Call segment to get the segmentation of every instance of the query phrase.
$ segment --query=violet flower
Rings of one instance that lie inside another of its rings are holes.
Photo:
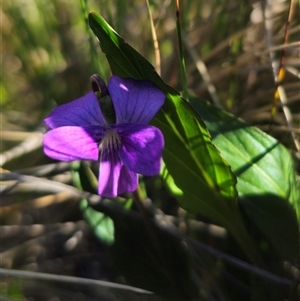
[[[130,78],[124,79],[113,75],[109,80],[107,88],[114,107],[116,119],[115,124],[108,124],[101,110],[97,97],[93,91],[78,99],[55,108],[44,122],[52,129],[44,135],[43,144],[45,154],[51,158],[63,161],[84,160],[100,161],[98,194],[105,197],[115,197],[121,193],[134,191],[138,184],[138,173],[147,176],[153,176],[159,173],[164,142],[163,135],[159,129],[148,124],[163,104],[165,97],[164,93],[150,81],[138,81]]]

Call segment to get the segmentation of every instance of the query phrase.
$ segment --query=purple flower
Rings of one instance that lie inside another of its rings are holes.
[[[138,173],[147,176],[153,176],[159,173],[164,142],[163,135],[159,129],[148,124],[163,104],[165,97],[164,93],[150,81],[138,81],[130,78],[124,79],[117,76],[111,76],[107,87],[114,106],[116,120],[116,124],[108,124],[102,114],[98,100],[93,91],[74,101],[57,107],[51,112],[50,116],[45,119],[45,123],[52,129],[44,135],[43,145],[45,154],[51,158],[63,161],[84,160],[100,160],[98,194],[105,197],[115,197],[121,193],[134,191],[138,184]]]

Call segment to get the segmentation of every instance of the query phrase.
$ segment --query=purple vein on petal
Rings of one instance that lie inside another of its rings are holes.
[[[50,157],[57,160],[67,161],[80,160],[98,160],[99,152],[98,146],[99,142],[103,135],[103,127],[99,126],[89,126],[85,127],[69,126],[64,126],[51,130],[44,135],[43,143],[44,149],[45,154]]]

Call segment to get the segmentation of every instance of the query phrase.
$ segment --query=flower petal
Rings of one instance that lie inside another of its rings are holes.
[[[105,125],[106,122],[100,109],[99,105],[98,100],[93,91],[89,92],[89,93],[78,99],[62,105],[56,107],[44,121],[51,129],[64,126],[75,126],[98,125]]]
[[[104,128],[100,126],[90,126],[84,127],[68,126],[64,126],[51,130],[44,135],[43,143],[44,149],[45,154],[50,157],[54,159],[63,161],[84,160],[98,160],[99,155],[98,142],[103,136]]]
[[[158,128],[152,126],[136,124],[124,124],[122,125],[117,125],[116,128],[117,131],[121,137],[123,145],[119,152],[119,155],[123,163],[131,170],[137,173],[148,176],[153,176],[158,174],[160,170],[162,153],[164,145],[164,141],[163,136],[161,132]]]
[[[99,174],[99,179],[98,194],[104,197],[113,198],[120,194],[127,192],[132,192],[137,188],[138,182],[138,175],[127,168],[121,161],[117,153],[108,155],[110,157],[105,157],[105,153],[101,159]]]
[[[156,85],[149,81],[141,80],[139,81],[131,78],[123,79],[117,76],[112,76],[108,83],[108,89],[115,108],[116,118],[116,124],[125,123],[133,123],[148,124],[163,104],[165,99],[165,95]]]

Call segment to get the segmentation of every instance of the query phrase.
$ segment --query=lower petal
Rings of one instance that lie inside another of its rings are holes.
[[[103,131],[101,126],[75,127],[77,126],[65,126],[50,130],[44,135],[43,144],[45,154],[50,157],[54,159],[63,161],[84,160],[98,160],[99,153],[97,139],[101,140],[102,133]]]
[[[106,157],[104,153],[100,162],[99,179],[98,194],[104,197],[113,198],[120,194],[127,192],[132,192],[137,188],[138,182],[138,175],[134,172],[129,170],[121,161],[117,154],[111,154]]]
[[[158,174],[160,170],[162,154],[164,143],[163,135],[159,129],[155,127],[147,125],[135,124],[123,124],[121,125],[117,125],[117,130],[122,140],[123,145],[119,153],[121,159],[124,164],[131,170],[137,173],[148,176],[153,176]]]

